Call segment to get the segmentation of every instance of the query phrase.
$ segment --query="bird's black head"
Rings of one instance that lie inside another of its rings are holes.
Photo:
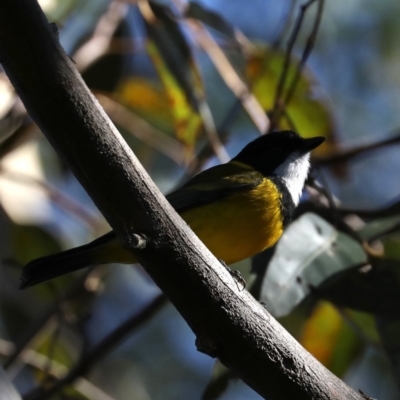
[[[273,174],[280,166],[284,164],[290,159],[294,161],[299,158],[307,154],[319,145],[324,141],[324,137],[315,137],[307,139],[303,138],[293,131],[277,131],[259,137],[245,146],[242,150],[233,160],[244,163],[251,166],[255,169],[267,176]]]

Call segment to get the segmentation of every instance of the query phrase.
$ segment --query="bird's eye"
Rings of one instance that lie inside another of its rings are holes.
[[[288,136],[291,140],[292,139],[296,136],[295,135],[291,130],[288,134]]]

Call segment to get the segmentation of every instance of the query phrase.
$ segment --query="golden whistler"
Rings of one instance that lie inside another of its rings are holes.
[[[303,138],[291,131],[281,131],[262,136],[249,143],[229,162],[206,170],[194,177],[181,187],[167,196],[169,202],[216,257],[228,264],[234,263],[254,255],[275,244],[282,234],[285,227],[291,220],[295,208],[298,204],[309,168],[309,153],[324,141],[324,137]],[[56,254],[33,260],[24,267],[21,279],[21,288],[25,288],[73,271],[92,265],[111,263],[134,264],[136,260],[130,251],[123,248],[113,231],[88,244]]]

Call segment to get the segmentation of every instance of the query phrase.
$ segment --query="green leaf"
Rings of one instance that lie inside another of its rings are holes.
[[[390,316],[378,316],[376,319],[378,331],[382,340],[383,345],[386,352],[393,366],[396,377],[397,382],[400,383],[400,319],[397,315],[396,317]]]
[[[93,397],[89,397],[84,395],[76,390],[73,386],[65,386],[62,391],[64,398],[68,399],[69,400],[93,400]]]
[[[343,311],[347,318],[349,322],[357,333],[360,338],[367,344],[371,346],[380,346],[380,339],[376,324],[375,318],[372,314],[348,309]]]
[[[175,77],[168,68],[158,49],[154,43],[148,41],[147,48],[148,53],[152,59],[164,87],[165,93],[168,99],[166,105],[169,106],[169,112],[171,113],[177,138],[187,145],[189,149],[193,148],[200,133],[202,128],[202,121],[200,116],[190,103],[184,91],[179,84]]]
[[[358,358],[363,346],[363,342],[357,336],[347,324],[343,324],[333,349],[331,359],[328,367],[331,372],[340,377],[341,377],[345,374],[356,358]]]
[[[122,81],[116,94],[117,100],[128,107],[156,128],[172,136],[174,133],[174,120],[169,106],[167,94],[161,85],[157,84],[150,80],[143,78],[132,77],[123,81]]]
[[[338,231],[331,225],[315,214],[306,213],[290,225],[279,242],[264,279],[261,291],[261,300],[265,303],[267,308],[274,316],[279,317],[287,314],[298,304],[326,280],[336,273],[367,262],[367,257],[361,245],[349,236]]]
[[[187,145],[189,149],[193,149],[202,127],[201,117],[198,113],[199,103],[204,97],[204,92],[200,75],[192,56],[190,48],[177,22],[171,15],[169,8],[150,2],[153,19],[143,12],[148,38],[146,47],[149,55],[153,62],[169,100],[170,107],[174,120],[177,137]]]
[[[25,264],[30,261],[43,255],[55,253],[61,251],[61,247],[58,241],[49,233],[40,227],[32,225],[23,225],[13,224],[11,233],[12,243],[12,253],[15,259],[22,264]],[[24,248],[23,252],[20,251]]]
[[[204,391],[202,395],[202,400],[212,400],[220,398],[226,390],[228,386],[230,381],[236,378],[232,371],[225,367],[218,359],[214,365],[213,369],[212,376]]]
[[[74,348],[71,349],[68,342],[68,336],[61,332],[59,332],[56,327],[50,331],[46,330],[42,332],[37,336],[36,341],[39,344],[35,350],[39,353],[42,354],[52,360],[56,361],[68,369],[73,365],[74,358],[79,357],[78,349]],[[47,375],[44,375],[41,371],[37,371],[37,375],[42,378]],[[70,353],[75,353],[73,355]]]
[[[383,240],[382,241],[382,242],[384,246],[384,252],[385,258],[393,260],[399,260],[400,262],[400,239],[398,234],[395,234]]]
[[[323,156],[336,149],[335,130],[332,111],[327,102],[316,89],[318,86],[315,78],[309,69],[305,68],[301,75],[294,95],[290,103],[286,108],[288,118],[281,118],[279,129],[290,129],[294,126],[299,133],[305,137],[310,137],[323,135],[328,139],[315,150],[314,154],[318,156]],[[286,52],[281,50],[275,49],[269,47],[258,45],[255,51],[249,56],[246,68],[246,77],[254,94],[266,112],[272,111],[275,100],[275,95],[279,80],[283,69]],[[289,68],[286,89],[294,76],[298,60],[293,57]]]
[[[363,228],[358,231],[359,236],[366,241],[370,241],[386,236],[387,234],[391,234],[395,233],[398,226],[400,222],[400,216],[397,215],[389,217],[377,219],[371,222],[366,224]],[[400,227],[397,231],[398,232],[400,231]]]

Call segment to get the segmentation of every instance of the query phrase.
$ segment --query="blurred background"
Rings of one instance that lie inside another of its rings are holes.
[[[40,0],[49,21],[57,23],[61,43],[99,101],[160,189],[166,194],[200,170],[230,159],[249,141],[271,129],[294,129],[304,136],[324,135],[328,140],[313,155],[313,170],[295,219],[275,248],[235,266],[247,280],[247,287],[304,347],[350,386],[380,400],[400,400],[400,161],[398,145],[400,141],[400,4],[397,0],[301,1],[252,0],[172,1]],[[140,266],[105,265],[54,280],[22,292],[17,289],[22,266],[34,258],[86,243],[107,232],[109,227],[93,203],[27,114],[4,73],[0,72],[0,354],[5,370],[19,392],[31,399],[164,400],[196,398],[253,399],[261,398],[216,361],[196,351],[193,333]]]

